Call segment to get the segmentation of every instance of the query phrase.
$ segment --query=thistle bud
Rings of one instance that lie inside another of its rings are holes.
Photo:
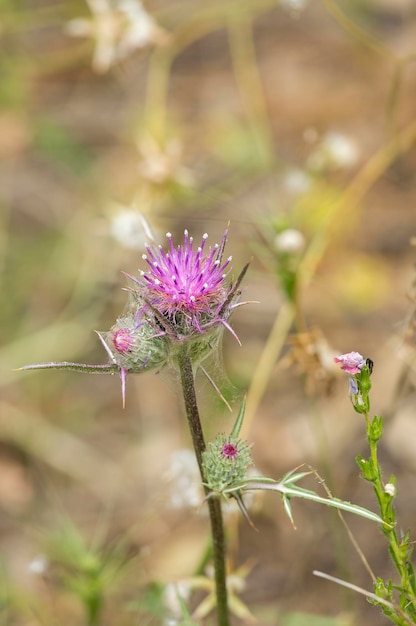
[[[115,325],[107,332],[98,333],[113,362],[130,373],[135,373],[160,368],[167,364],[169,357],[169,344],[164,336],[157,336],[155,329],[148,321],[142,320],[138,323],[133,315],[129,314],[123,317],[118,318]]]
[[[209,443],[207,449],[203,454],[203,467],[206,484],[209,489],[217,494],[226,495],[226,491],[237,490],[244,482],[246,478],[248,469],[252,464],[249,445],[244,441],[232,436],[228,436],[224,434],[220,434],[214,441]]]

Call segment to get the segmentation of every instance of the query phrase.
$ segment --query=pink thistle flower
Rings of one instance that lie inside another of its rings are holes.
[[[341,369],[348,374],[353,375],[360,373],[361,369],[365,366],[366,362],[363,356],[359,352],[352,352],[348,353],[334,357],[334,363],[342,363]]]
[[[206,250],[205,245],[208,236],[204,234],[200,247],[193,248],[193,240],[185,230],[184,243],[174,248],[171,236],[168,232],[169,248],[166,252],[161,246],[146,246],[147,254],[143,256],[149,268],[139,278],[128,276],[136,284],[130,290],[130,298],[126,312],[108,332],[96,332],[108,355],[109,363],[100,365],[68,362],[51,362],[28,365],[20,369],[68,369],[82,372],[119,373],[121,379],[123,406],[125,402],[126,379],[128,374],[160,369],[175,360],[175,344],[188,340],[192,345],[189,352],[193,365],[200,367],[218,394],[226,402],[212,379],[202,366],[203,361],[216,345],[221,327],[225,327],[239,340],[227,321],[235,308],[247,303],[238,303],[241,282],[248,268],[248,263],[244,266],[234,283],[229,284],[226,280],[230,270],[231,256],[222,262],[228,229],[224,233],[220,244]],[[227,458],[233,458],[231,449]]]
[[[223,444],[221,452],[224,457],[230,459],[236,459],[238,455],[238,447],[232,443],[228,442],[228,443]]]
[[[142,255],[148,266],[147,271],[142,271],[140,278],[130,277],[139,287],[135,289],[135,294],[145,303],[143,312],[152,312],[165,333],[180,341],[196,334],[203,334],[220,325],[224,326],[237,338],[227,321],[232,311],[238,304],[234,303],[238,287],[248,266],[243,269],[235,285],[228,285],[226,281],[230,268],[232,257],[222,260],[227,237],[228,228],[224,234],[220,245],[216,244],[207,250],[205,248],[208,235],[204,233],[200,247],[194,247],[193,239],[185,229],[183,244],[175,247],[172,241],[172,235],[167,233],[169,244],[168,251],[160,247],[146,245],[147,254]]]

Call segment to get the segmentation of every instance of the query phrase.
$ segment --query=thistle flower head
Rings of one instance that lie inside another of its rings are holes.
[[[176,339],[183,340],[195,335],[205,334],[216,328],[224,326],[233,332],[226,322],[235,306],[234,301],[237,295],[236,286],[227,285],[226,280],[231,268],[231,256],[223,262],[222,258],[227,236],[226,230],[220,245],[216,244],[211,248],[206,249],[207,234],[203,235],[201,244],[197,247],[185,229],[183,244],[175,247],[170,232],[166,235],[169,242],[168,249],[147,245],[143,258],[147,265],[147,269],[141,272],[141,278],[132,277],[135,284],[134,289],[138,297],[147,303],[147,314],[158,312],[157,322],[169,334],[169,328]]]
[[[206,249],[207,234],[203,236],[200,246],[194,247],[193,238],[185,231],[183,244],[174,247],[171,236],[168,232],[169,247],[166,251],[154,244],[146,246],[147,252],[143,257],[147,264],[147,270],[142,272],[140,278],[129,276],[134,285],[129,290],[129,301],[125,312],[108,332],[99,332],[98,335],[109,357],[109,363],[101,365],[66,362],[52,362],[29,365],[20,369],[68,369],[85,372],[119,373],[121,378],[123,403],[124,405],[127,374],[159,369],[177,360],[177,347],[185,341],[189,342],[188,355],[195,367],[199,366],[218,344],[222,328],[227,328],[238,341],[238,337],[229,325],[228,320],[234,308],[238,306],[239,287],[249,264],[243,268],[234,284],[227,284],[226,278],[231,268],[231,257],[222,261],[228,230],[226,230],[219,245]],[[215,384],[204,370],[204,372],[217,391]]]

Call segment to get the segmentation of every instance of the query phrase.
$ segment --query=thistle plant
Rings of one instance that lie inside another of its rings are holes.
[[[240,438],[245,412],[245,401],[241,406],[230,435],[223,433],[207,446],[200,417],[195,386],[195,373],[200,367],[219,392],[203,366],[205,359],[220,346],[223,330],[227,329],[240,344],[238,338],[229,321],[234,310],[245,302],[239,302],[241,282],[247,270],[246,264],[235,281],[228,281],[231,271],[231,257],[223,259],[228,232],[227,228],[219,245],[206,248],[208,235],[204,234],[200,246],[195,247],[192,237],[185,230],[183,243],[175,247],[168,232],[168,250],[154,244],[147,245],[143,259],[147,267],[137,276],[128,275],[128,303],[126,309],[109,331],[97,333],[110,361],[103,365],[63,362],[55,362],[27,365],[22,369],[71,369],[83,372],[108,373],[118,372],[121,377],[123,405],[125,401],[127,375],[170,366],[176,369],[179,374],[187,419],[209,511],[211,530],[214,577],[213,586],[216,593],[210,593],[197,614],[201,616],[216,606],[218,626],[230,626],[230,610],[240,617],[250,615],[249,611],[234,594],[231,579],[227,579],[226,547],[222,509],[222,500],[235,499],[241,511],[252,526],[244,501],[247,492],[260,490],[277,492],[281,496],[286,512],[293,523],[291,500],[295,497],[307,499],[359,515],[383,525],[389,534],[394,520],[332,497],[323,497],[311,490],[300,487],[297,483],[306,476],[315,473],[310,468],[290,471],[281,480],[260,476],[250,476],[248,471],[252,463],[249,444]],[[365,391],[365,362],[361,357],[350,373],[360,372],[359,386],[355,393],[357,406],[367,407]]]
[[[234,283],[226,281],[231,268],[231,257],[222,260],[228,232],[227,228],[220,243],[207,250],[205,248],[208,235],[204,234],[200,247],[194,247],[193,238],[185,231],[183,244],[174,247],[171,234],[167,234],[169,247],[166,252],[161,246],[147,245],[143,258],[148,268],[142,271],[139,277],[130,276],[129,299],[127,310],[107,333],[97,333],[109,357],[109,364],[93,365],[64,362],[29,365],[22,369],[57,368],[71,369],[83,372],[119,373],[122,385],[122,396],[124,405],[127,374],[160,368],[169,364],[179,371],[186,413],[202,481],[208,494],[202,460],[206,446],[198,409],[194,380],[195,373],[209,354],[218,346],[224,327],[238,340],[228,321],[233,311],[239,305],[240,285],[249,265],[245,266]],[[212,549],[215,574],[216,598],[219,626],[229,625],[227,601],[224,530],[220,501],[212,497],[208,502],[212,534]]]
[[[392,622],[401,626],[416,623],[416,583],[414,570],[411,560],[413,549],[413,543],[410,539],[409,532],[402,533],[400,537],[396,528],[397,518],[394,500],[397,494],[396,480],[393,474],[385,483],[378,458],[378,445],[383,433],[383,416],[370,417],[370,401],[371,377],[373,366],[371,359],[365,359],[359,352],[351,352],[334,358],[335,363],[341,363],[342,370],[349,374],[349,393],[354,410],[365,417],[366,430],[370,453],[368,457],[357,456],[356,461],[363,478],[372,484],[379,508],[381,518],[383,522],[380,527],[388,542],[388,552],[400,579],[398,583],[373,576],[374,594],[369,594],[369,601],[381,608],[383,612]]]

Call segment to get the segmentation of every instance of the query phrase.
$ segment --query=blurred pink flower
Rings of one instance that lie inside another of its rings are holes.
[[[358,374],[366,363],[366,361],[363,356],[359,352],[352,352],[348,353],[334,357],[334,363],[342,363],[341,369],[345,372],[351,375]]]

